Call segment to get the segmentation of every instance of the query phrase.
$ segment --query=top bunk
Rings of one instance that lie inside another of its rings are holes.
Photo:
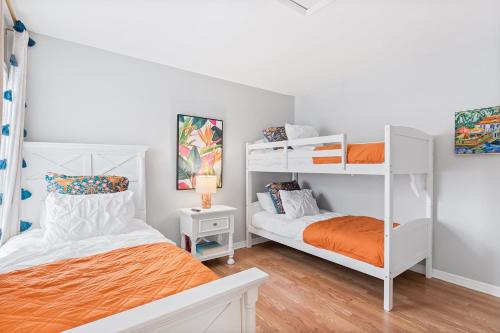
[[[285,141],[250,144],[246,145],[247,172],[275,172],[298,173],[349,174],[380,175],[395,174],[431,174],[433,167],[433,137],[420,130],[408,127],[385,125],[384,142],[358,143],[348,144],[346,134],[341,134],[289,140]]]

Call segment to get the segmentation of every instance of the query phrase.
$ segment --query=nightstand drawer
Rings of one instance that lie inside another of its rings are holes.
[[[200,233],[226,229],[230,228],[229,227],[229,217],[219,217],[221,218],[204,219],[200,219],[199,222],[199,231]]]

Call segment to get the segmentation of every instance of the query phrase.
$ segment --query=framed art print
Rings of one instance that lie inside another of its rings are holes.
[[[223,120],[178,114],[177,121],[177,190],[187,190],[196,188],[196,175],[215,175],[217,178],[217,187],[222,188],[222,166],[223,144]]]
[[[455,153],[460,155],[475,154],[500,154],[500,106],[457,112],[455,115]]]

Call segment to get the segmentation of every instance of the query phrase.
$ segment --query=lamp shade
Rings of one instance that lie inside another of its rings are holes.
[[[217,187],[217,180],[216,176],[208,175],[204,175],[202,176],[197,176],[196,179],[196,192],[204,194],[205,193],[212,193],[210,194],[216,193]]]

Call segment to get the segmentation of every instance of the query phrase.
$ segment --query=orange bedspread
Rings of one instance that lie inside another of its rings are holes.
[[[303,237],[304,241],[313,246],[333,251],[352,258],[380,267],[384,267],[384,221],[365,216],[345,216],[343,217],[338,217],[314,223],[310,225],[304,230]]]
[[[347,149],[347,163],[354,164],[373,164],[384,163],[385,157],[385,146],[383,142],[377,143],[353,144],[348,144]],[[341,158],[337,156],[325,157],[313,157],[313,164],[334,164],[341,163]],[[342,148],[338,143],[334,145],[328,145],[316,147],[314,151],[334,150]]]
[[[0,275],[0,332],[59,332],[124,311],[197,286],[218,279],[217,275],[192,257],[187,252],[167,243],[156,243],[120,249],[83,258],[69,259],[28,268]]]

